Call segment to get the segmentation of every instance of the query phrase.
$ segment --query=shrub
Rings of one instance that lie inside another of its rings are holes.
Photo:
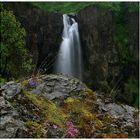
[[[125,84],[124,88],[125,90],[125,94],[124,92],[125,96],[124,98],[128,101],[129,104],[133,104],[133,105],[138,107],[139,103],[139,93],[138,80],[135,79],[135,77],[131,76]]]
[[[25,45],[25,41],[24,39],[25,35],[25,31],[23,28],[22,29],[20,24],[17,20],[12,11],[4,9],[2,2],[0,5],[1,15],[1,22],[0,26],[1,36],[1,46],[0,53],[1,57],[0,64],[1,62],[0,69],[0,73],[2,77],[6,77],[8,79],[9,77],[13,77],[16,78],[22,75],[22,76],[27,74],[31,71],[33,67],[31,58],[24,46]]]

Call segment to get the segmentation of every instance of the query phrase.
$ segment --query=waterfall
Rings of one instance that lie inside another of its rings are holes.
[[[81,81],[82,79],[82,63],[81,48],[79,34],[78,28],[78,24],[74,19],[69,17],[68,15],[64,14],[63,17],[63,21],[64,27],[62,37],[62,42],[60,46],[59,53],[58,51],[58,56],[55,65],[55,72],[57,73],[61,73],[71,75],[80,79]]]

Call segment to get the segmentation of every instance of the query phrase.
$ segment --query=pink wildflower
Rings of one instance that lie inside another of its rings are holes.
[[[73,123],[71,121],[67,121],[66,124],[66,128],[65,135],[68,137],[73,137],[80,132],[75,128],[74,127]]]
[[[50,126],[49,122],[47,121],[46,120],[45,125],[46,127]]]
[[[66,123],[66,127],[74,127],[73,123],[71,121],[67,121]]]
[[[53,128],[56,129],[59,127],[57,125],[53,125]]]

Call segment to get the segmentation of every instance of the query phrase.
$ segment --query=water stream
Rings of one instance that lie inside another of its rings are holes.
[[[62,37],[62,42],[60,46],[59,53],[58,51],[58,56],[55,65],[55,72],[57,73],[61,73],[71,75],[80,79],[81,81],[82,79],[82,59],[81,48],[79,34],[78,28],[78,24],[75,20],[75,19],[69,17],[68,15],[64,14],[63,17],[63,21],[64,27]]]

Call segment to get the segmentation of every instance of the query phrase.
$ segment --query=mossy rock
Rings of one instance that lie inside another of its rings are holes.
[[[64,123],[66,120],[66,115],[62,112],[60,108],[56,106],[53,102],[49,100],[45,97],[42,95],[31,94],[26,91],[23,91],[23,94],[28,97],[28,99],[40,109],[42,114],[44,115],[44,119],[48,120],[48,121],[58,125],[59,126],[63,128],[64,127]]]
[[[40,124],[34,121],[30,120],[29,119],[26,123],[26,125],[28,129],[29,133],[31,136],[32,137],[36,138],[40,138],[43,137],[43,126]]]

